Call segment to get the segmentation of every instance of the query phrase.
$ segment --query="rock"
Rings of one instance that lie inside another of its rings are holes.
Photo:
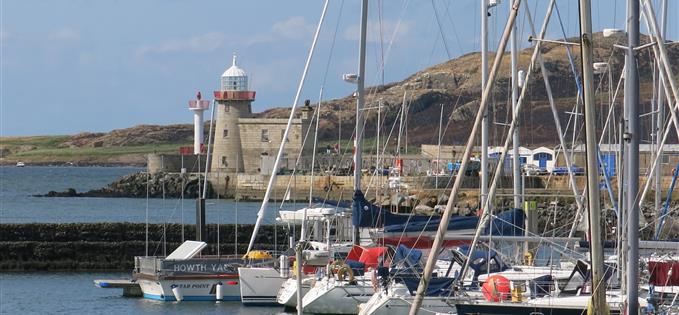
[[[433,207],[422,204],[416,206],[413,211],[416,213],[421,214],[431,214],[435,213],[435,212]]]
[[[437,204],[439,205],[443,205],[447,204],[449,197],[448,199],[448,195],[444,194],[441,194],[437,199]]]
[[[197,198],[203,182],[203,177],[193,176],[189,178],[177,173],[165,173],[161,172],[151,175],[141,172],[124,176],[118,180],[100,189],[91,190],[83,193],[77,193],[74,189],[70,188],[63,192],[51,191],[44,195],[35,195],[46,197],[116,197],[145,198],[147,195],[147,184],[148,186],[148,196],[152,198],[179,198],[183,195],[186,198]],[[209,197],[214,197],[214,192],[209,181],[207,188]]]
[[[427,206],[433,209],[433,207],[437,205],[437,198],[433,197],[429,197],[431,198],[426,198],[422,204]]]
[[[78,197],[79,195],[76,190],[72,188],[68,188],[68,189],[62,192],[50,191],[47,194],[43,195],[34,195],[34,197]]]

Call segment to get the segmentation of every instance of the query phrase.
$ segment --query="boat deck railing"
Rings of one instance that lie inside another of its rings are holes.
[[[225,255],[221,256],[211,255],[207,255],[189,259],[173,260],[169,260],[164,257],[158,256],[139,256],[135,257],[135,264],[134,273],[152,276],[176,276],[200,274],[209,275],[237,274],[238,267],[259,265],[260,266],[268,265],[269,266],[273,265],[275,259],[249,260],[245,260],[241,257],[236,255]]]

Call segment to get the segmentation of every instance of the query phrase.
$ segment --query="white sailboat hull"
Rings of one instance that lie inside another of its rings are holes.
[[[403,292],[395,291],[394,293],[382,291],[374,294],[366,303],[360,304],[359,309],[359,315],[407,315],[413,302],[413,298],[407,291]],[[440,314],[456,314],[455,306],[447,303],[445,298],[439,297],[424,297],[421,308],[417,314],[425,314],[429,315]]]
[[[303,298],[303,307],[305,312],[317,314],[358,314],[358,304],[367,302],[374,292],[370,278],[362,277],[357,277],[356,284],[349,284],[345,281],[340,281],[333,278],[320,280],[311,288]]]
[[[243,304],[250,305],[277,305],[277,293],[286,279],[280,276],[279,272],[273,268],[240,267],[238,271],[240,282],[240,298]]]
[[[297,280],[293,278],[289,278],[284,282],[279,291],[277,297],[277,302],[287,308],[296,308],[297,304]],[[302,296],[306,295],[306,293],[311,289],[311,283],[315,280],[312,278],[306,278],[302,280]]]

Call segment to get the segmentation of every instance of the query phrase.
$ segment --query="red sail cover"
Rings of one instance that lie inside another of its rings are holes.
[[[679,261],[648,261],[648,268],[650,275],[649,284],[657,286],[675,286],[679,285]]]
[[[369,267],[376,268],[378,264],[378,258],[383,255],[386,251],[386,247],[377,247],[367,248],[355,245],[351,250],[347,256],[346,260],[351,260],[358,261],[364,263],[366,271]]]

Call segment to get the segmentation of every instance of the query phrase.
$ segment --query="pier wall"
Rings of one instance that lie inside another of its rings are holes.
[[[134,265],[134,256],[144,256],[146,252],[146,225],[142,223],[76,223],[60,224],[33,223],[29,224],[0,224],[0,271],[72,270],[112,270],[131,271]],[[150,224],[149,229],[149,256],[164,256],[166,251],[167,255],[182,243],[181,224]],[[237,235],[237,254],[245,253],[254,225],[238,225],[238,234],[233,224],[219,225],[220,247],[220,254],[224,255],[236,253],[235,236]],[[256,249],[267,250],[283,250],[287,249],[288,230],[282,226],[277,226],[277,231],[270,225],[261,227],[256,240]],[[208,225],[208,247],[203,250],[203,254],[217,254],[217,225]],[[191,240],[195,234],[195,227],[191,225],[184,225],[185,240]],[[168,241],[163,245],[163,235]]]
[[[198,172],[199,160],[201,163],[200,167],[201,172],[204,172],[204,166],[206,155],[197,156],[195,155],[162,154],[161,154],[147,154],[147,166],[150,173],[155,174],[161,172],[173,172],[180,173],[182,168],[185,168],[187,172]]]

